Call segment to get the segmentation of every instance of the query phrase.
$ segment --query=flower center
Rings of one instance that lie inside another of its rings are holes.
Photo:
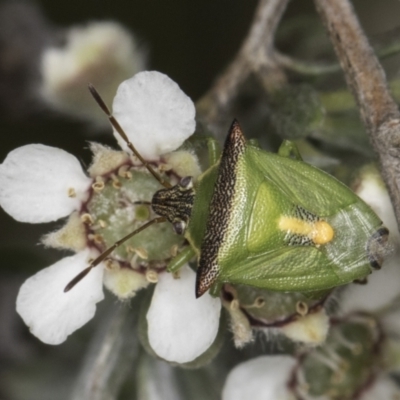
[[[92,192],[90,197],[82,211],[82,215],[88,215],[89,223],[87,223],[87,237],[89,245],[95,247],[98,251],[103,252],[117,241],[157,216],[152,209],[150,203],[154,193],[162,187],[142,166],[135,166],[132,162],[97,178],[92,187]],[[122,267],[131,267],[139,270],[150,267],[159,269],[163,269],[170,258],[175,255],[178,249],[184,243],[184,237],[175,234],[169,222],[153,225],[134,236],[119,247],[111,254],[109,263],[117,262]],[[178,182],[179,176],[170,170],[168,174],[170,180]],[[156,169],[161,167],[156,164]]]

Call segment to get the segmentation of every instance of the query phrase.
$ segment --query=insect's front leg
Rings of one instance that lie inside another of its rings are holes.
[[[221,150],[219,144],[216,139],[212,137],[208,137],[207,139],[207,143],[209,160],[209,164],[210,166],[215,164],[218,160],[220,156],[221,152]]]
[[[217,281],[210,287],[209,294],[213,297],[219,297],[224,283]]]
[[[303,161],[303,160],[297,147],[295,143],[289,140],[284,140],[279,148],[278,153],[280,156],[289,158],[301,161]]]
[[[254,138],[252,138],[247,141],[247,144],[253,147],[260,148],[262,147],[260,145],[258,139]]]
[[[167,267],[167,271],[172,273],[176,272],[193,258],[196,254],[194,250],[191,246],[187,246],[168,263]]]

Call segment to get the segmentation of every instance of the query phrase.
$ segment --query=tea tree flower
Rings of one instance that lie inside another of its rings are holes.
[[[44,342],[50,344],[61,344],[67,336],[86,323],[94,316],[97,302],[103,300],[104,296],[102,288],[103,267],[98,268],[79,285],[71,294],[67,295],[63,292],[65,282],[69,280],[72,274],[76,274],[85,268],[89,255],[89,249],[72,256],[66,257],[49,267],[44,269],[27,280],[21,288],[17,300],[17,311],[29,327],[32,333]]]
[[[147,316],[147,322],[149,330],[149,342],[154,351],[161,357],[167,360],[174,360],[180,363],[189,362],[207,350],[212,344],[217,334],[220,304],[219,300],[208,296],[197,299],[192,295],[195,282],[195,273],[188,267],[184,267],[180,272],[180,279],[174,279],[171,274],[161,274],[153,296]],[[172,339],[180,343],[179,350],[170,344]],[[205,334],[202,328],[205,324],[213,328]],[[191,331],[192,335],[188,337],[187,330]],[[164,306],[163,302],[168,303],[168,309]],[[197,318],[192,318],[195,313]],[[163,334],[159,335],[161,330]]]
[[[107,103],[111,102],[119,83],[145,68],[145,56],[143,50],[134,36],[127,29],[115,22],[106,21],[102,22],[92,22],[84,26],[73,26],[66,31],[65,43],[63,47],[48,47],[43,51],[41,63],[41,78],[40,95],[50,107],[77,117],[89,119],[103,125],[107,122],[101,112],[91,98],[86,89],[87,83],[90,82],[96,86]]]
[[[184,241],[183,237],[174,233],[170,224],[155,224],[127,241],[91,271],[65,294],[64,289],[69,282],[89,265],[90,261],[123,237],[141,226],[156,215],[148,205],[153,195],[161,186],[136,157],[126,152],[113,150],[98,144],[92,144],[93,162],[86,176],[75,157],[61,150],[42,145],[28,145],[11,152],[0,167],[0,205],[17,220],[32,223],[53,221],[69,215],[66,225],[56,232],[48,234],[43,241],[48,246],[72,250],[77,254],[65,258],[28,279],[22,286],[17,301],[17,310],[34,335],[48,344],[58,344],[93,317],[97,303],[103,299],[102,283],[121,300],[130,299],[140,289],[159,281],[147,316],[149,342],[158,356],[174,362],[189,362],[204,353],[217,336],[221,303],[207,294],[201,301],[195,301],[193,272],[187,267],[183,267],[178,280],[165,271],[167,262],[179,251]],[[190,99],[166,76],[157,72],[142,72],[121,84],[114,101],[113,107],[121,125],[132,142],[159,173],[165,175],[173,185],[188,174],[195,179],[201,173],[196,158],[190,151],[182,150],[174,152],[194,131],[194,106]]]
[[[248,399],[257,400],[295,400],[294,395],[290,392],[289,385],[291,374],[296,364],[296,359],[290,356],[280,355],[282,356],[263,356],[249,360],[235,367],[229,374],[224,386],[222,396],[222,400],[244,400]]]
[[[0,200],[2,208],[15,219],[22,222],[37,223],[54,221],[68,215],[74,210],[78,210],[83,200],[87,198],[89,189],[92,181],[84,173],[77,159],[63,150],[51,148],[47,146],[36,144],[21,147],[11,151],[1,166],[1,183]]]
[[[318,297],[310,298],[300,293],[285,293],[273,291],[242,285],[224,285],[223,305],[228,310],[230,317],[232,330],[236,347],[240,348],[254,340],[254,332],[261,331],[269,338],[282,335],[297,343],[303,343],[309,346],[321,345],[326,339],[329,328],[329,319],[324,307],[329,298],[329,294],[325,293]]]

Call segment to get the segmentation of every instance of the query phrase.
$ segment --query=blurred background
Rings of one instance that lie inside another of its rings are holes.
[[[93,21],[116,21],[135,36],[137,47],[146,60],[147,69],[160,71],[170,76],[195,102],[208,90],[217,76],[235,55],[249,28],[257,2],[253,0],[242,1],[222,0],[186,1],[141,0],[87,1],[70,0],[63,2],[47,0],[35,1],[4,1],[0,1],[0,161],[13,149],[28,143],[40,143],[61,148],[77,156],[84,166],[91,162],[87,141],[100,141],[114,147],[114,140],[107,125],[53,106],[48,98],[43,98],[43,56],[48,48],[65,48],[71,27],[84,26]],[[31,225],[18,223],[0,209],[0,375],[0,400],[58,400],[69,399],[85,350],[102,315],[107,312],[107,302],[101,305],[96,318],[62,345],[55,347],[43,345],[31,335],[15,311],[15,299],[20,285],[28,276],[66,255],[61,252],[45,249],[37,243],[42,235],[57,228],[60,223]],[[335,62],[333,53],[315,12],[313,2],[306,0],[292,0],[277,33],[277,49],[301,60]],[[363,26],[371,40],[380,46],[396,38],[400,42],[400,2],[396,0],[355,0],[353,3]],[[306,77],[307,82],[327,90],[346,89],[340,72],[326,77]],[[390,79],[396,81],[399,77],[399,56],[385,60],[384,65]],[[293,82],[302,82],[302,77],[292,76]],[[90,97],[83,87],[82,96]],[[105,69],[104,81],[109,78]]]

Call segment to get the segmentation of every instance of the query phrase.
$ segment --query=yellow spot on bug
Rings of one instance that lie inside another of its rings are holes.
[[[324,244],[328,243],[333,239],[334,235],[334,231],[330,224],[325,221],[317,221],[314,225],[313,235],[312,240],[313,240],[315,244]]]
[[[334,235],[334,231],[332,227],[328,222],[320,220],[315,222],[307,221],[292,217],[281,216],[278,225],[280,230],[290,233],[309,237],[314,243],[314,244],[319,245],[329,243],[333,239]]]

